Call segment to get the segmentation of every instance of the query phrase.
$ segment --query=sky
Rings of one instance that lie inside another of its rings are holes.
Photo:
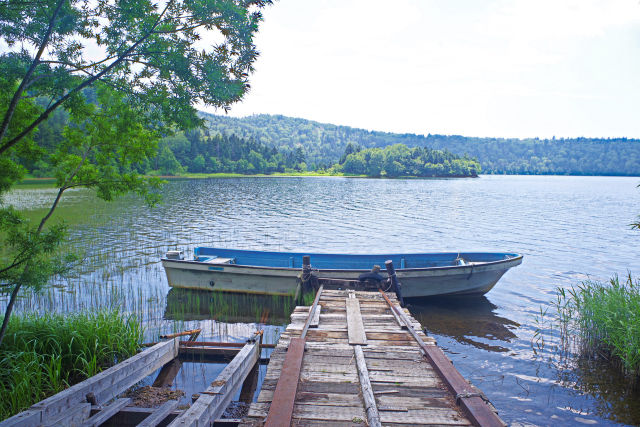
[[[640,137],[640,0],[387,0],[279,0],[264,10],[264,20],[254,42],[261,53],[250,81],[252,89],[241,103],[234,105],[229,115],[239,117],[254,114],[277,114],[366,129],[402,133],[505,137]]]

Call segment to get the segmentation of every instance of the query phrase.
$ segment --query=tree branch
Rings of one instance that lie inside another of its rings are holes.
[[[21,96],[30,78],[38,64],[48,42],[54,27],[56,18],[59,13],[64,2],[64,0],[59,0],[55,10],[51,18],[46,32],[39,47],[38,51],[18,88],[14,94],[5,114],[2,124],[0,126],[0,141],[3,139]],[[5,151],[6,150],[0,150],[0,154]]]
[[[68,92],[57,101],[51,105],[37,118],[21,132],[12,139],[0,146],[0,154],[6,151],[14,145],[20,140],[32,131],[42,122],[57,108],[66,101],[74,94],[89,86],[109,72],[119,64],[143,42],[153,34],[162,17],[169,7],[173,2],[173,0],[168,2],[163,11],[149,31],[104,69],[99,73],[84,81],[73,89]]]

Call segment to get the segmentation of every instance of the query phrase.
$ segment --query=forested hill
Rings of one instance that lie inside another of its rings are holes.
[[[467,155],[478,159],[484,173],[505,174],[560,174],[583,175],[640,175],[640,140],[623,138],[611,139],[578,138],[572,139],[517,139],[466,137],[455,135],[435,135],[397,134],[319,123],[314,121],[277,115],[255,115],[243,118],[237,118],[201,113],[211,129],[227,135],[236,135],[243,138],[254,139],[268,146],[293,148],[301,145],[310,169],[332,165],[340,159],[348,143],[356,144],[363,148],[384,147],[399,143],[412,147],[424,147],[441,150],[445,149],[457,155]]]

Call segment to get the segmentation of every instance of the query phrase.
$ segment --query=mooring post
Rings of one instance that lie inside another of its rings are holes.
[[[302,278],[303,292],[308,292],[311,288],[311,270],[310,255],[304,255],[302,259],[303,259],[302,264],[303,262],[302,271]]]
[[[392,260],[386,260],[385,265],[393,290],[396,294],[401,306],[404,307],[404,303],[403,298],[401,292],[401,285],[397,278],[394,266]]]

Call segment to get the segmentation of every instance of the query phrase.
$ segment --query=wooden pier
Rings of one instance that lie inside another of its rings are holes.
[[[407,310],[401,308],[393,293],[325,290],[321,287],[312,307],[297,307],[291,317],[291,323],[282,335],[270,358],[268,370],[257,401],[252,405],[241,426],[372,426],[465,425],[498,426],[504,425],[479,390],[471,386],[458,372],[431,338],[426,336]]]
[[[243,401],[250,402],[255,394],[261,349],[272,345],[263,345],[260,331],[246,343],[195,342],[199,330],[164,336],[167,341],[151,344],[148,349],[90,378],[40,402],[23,412],[1,422],[0,427],[63,425],[68,426],[270,426],[378,426],[461,425],[500,426],[504,425],[480,391],[467,382],[406,309],[401,308],[394,294],[380,291],[326,290],[320,285],[312,307],[296,307],[286,330],[281,336],[271,355],[266,376],[256,403],[252,403],[245,419],[221,419],[223,412],[237,393]],[[170,400],[156,408],[133,407],[131,398],[122,396],[128,389],[157,371],[153,387],[166,387],[173,382],[183,362],[195,359],[202,362],[231,361],[208,388],[193,398],[193,404],[179,408],[177,400]],[[179,341],[180,336],[189,336],[188,341]]]

